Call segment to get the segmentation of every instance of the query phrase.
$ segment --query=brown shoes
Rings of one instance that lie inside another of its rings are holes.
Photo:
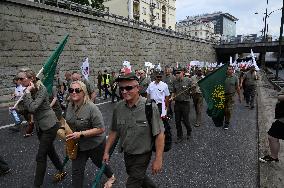
[[[34,122],[29,122],[26,128],[26,133],[24,135],[25,138],[28,137],[32,136],[34,127]]]

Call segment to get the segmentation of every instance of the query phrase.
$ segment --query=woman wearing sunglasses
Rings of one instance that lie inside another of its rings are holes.
[[[59,126],[57,123],[57,119],[54,112],[50,107],[49,98],[47,90],[41,81],[37,80],[36,75],[32,70],[28,69],[24,69],[19,71],[18,76],[20,83],[23,87],[26,87],[25,92],[23,99],[17,107],[23,111],[27,111],[33,115],[39,141],[39,145],[38,152],[36,158],[37,163],[36,166],[36,170],[34,182],[34,187],[40,187],[43,183],[44,178],[47,164],[47,156],[48,156],[56,168],[60,172],[54,176],[56,177],[55,181],[59,181],[63,179],[67,174],[63,171],[63,165],[58,156],[55,150],[53,143],[56,137]]]
[[[83,187],[84,172],[87,160],[90,158],[96,166],[100,168],[102,165],[102,161],[106,140],[105,130],[103,118],[101,113],[97,106],[90,100],[86,87],[84,83],[80,81],[73,81],[68,89],[70,96],[70,104],[67,109],[66,114],[66,121],[69,125],[73,132],[73,133],[66,136],[67,140],[71,139],[78,140],[78,150],[77,157],[72,162],[72,184],[74,188],[79,188]],[[105,185],[105,188],[111,187],[115,180],[115,178],[109,166],[106,166],[104,173],[109,178]]]

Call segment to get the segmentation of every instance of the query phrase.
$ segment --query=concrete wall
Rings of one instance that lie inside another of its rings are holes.
[[[139,67],[143,67],[145,61],[156,63],[161,63],[161,65],[170,64],[177,62],[185,63],[194,60],[215,62],[216,56],[213,44],[198,42],[176,37],[169,34],[163,34],[149,30],[136,28],[135,26],[131,26],[76,12],[22,0],[5,0],[0,2],[0,96],[10,94],[13,89],[12,78],[16,73],[18,68],[26,66],[31,67],[36,71],[40,69],[44,62],[67,33],[71,34],[59,61],[59,65],[60,71],[73,70],[79,70],[81,63],[85,57],[89,57],[90,66],[93,74],[99,70],[108,69],[120,69],[123,61],[128,59],[135,68]]]

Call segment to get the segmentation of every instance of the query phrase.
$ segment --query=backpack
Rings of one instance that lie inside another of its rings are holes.
[[[172,140],[171,127],[168,125],[167,124],[164,128],[165,139],[164,152],[166,152],[170,150],[172,146]],[[153,117],[152,102],[153,102],[152,100],[150,101],[147,100],[145,104],[145,110],[146,118],[151,129],[152,131],[152,115]],[[152,151],[156,152],[155,143],[155,136],[153,136],[153,142]]]

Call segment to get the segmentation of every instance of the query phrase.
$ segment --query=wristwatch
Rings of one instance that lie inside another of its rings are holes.
[[[80,131],[80,138],[84,138],[84,135],[82,131]]]

